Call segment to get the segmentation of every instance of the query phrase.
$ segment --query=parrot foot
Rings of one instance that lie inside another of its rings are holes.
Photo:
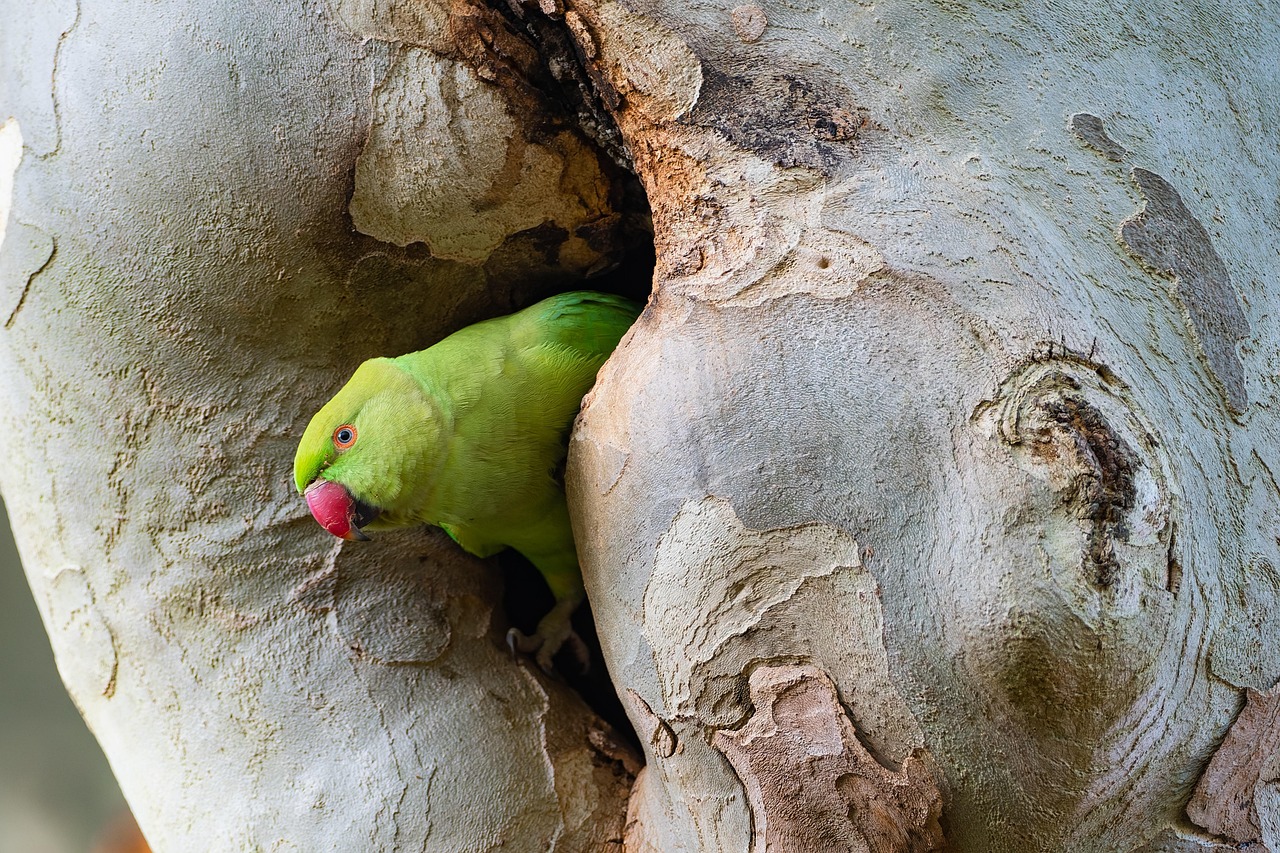
[[[517,652],[533,655],[539,667],[549,675],[553,669],[553,658],[562,647],[567,647],[583,673],[589,669],[590,655],[587,646],[573,629],[570,617],[577,602],[558,602],[556,606],[541,620],[534,634],[527,636],[514,627],[507,632],[507,643],[514,657]]]

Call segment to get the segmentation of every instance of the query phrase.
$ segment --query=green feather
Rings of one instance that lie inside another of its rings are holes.
[[[362,364],[348,383],[312,418],[295,456],[295,483],[300,492],[319,476],[343,485],[354,498],[382,511],[369,530],[424,524],[440,525],[465,550],[483,558],[510,546],[525,555],[541,572],[561,604],[577,604],[583,592],[561,477],[569,432],[583,397],[594,383],[598,370],[638,315],[639,306],[618,296],[584,291],[553,296],[522,311],[466,327],[425,350],[390,359],[374,359]],[[334,431],[345,424],[356,428],[356,442],[341,452],[333,444]]]

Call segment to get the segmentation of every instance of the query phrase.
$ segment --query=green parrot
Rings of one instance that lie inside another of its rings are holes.
[[[528,558],[544,577],[557,602],[529,638],[512,629],[507,639],[549,671],[553,654],[573,635],[569,618],[585,596],[562,481],[569,432],[584,395],[593,386],[598,370],[639,314],[639,305],[615,295],[583,291],[555,295],[519,312],[468,326],[427,349],[394,358],[375,358],[362,363],[345,386],[312,418],[299,443],[294,462],[295,483],[317,521],[329,532],[346,540],[368,540],[364,532],[425,524],[438,525],[464,550],[483,559],[510,546]]]

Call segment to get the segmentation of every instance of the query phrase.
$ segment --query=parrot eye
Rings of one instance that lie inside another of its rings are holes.
[[[333,444],[339,450],[345,450],[352,446],[355,442],[357,437],[357,433],[354,426],[349,424],[338,427],[333,434]]]

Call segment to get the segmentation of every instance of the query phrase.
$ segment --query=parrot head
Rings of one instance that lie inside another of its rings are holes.
[[[443,456],[441,412],[420,384],[390,359],[380,358],[367,361],[359,367],[345,386],[312,418],[301,439],[294,459],[294,481],[317,522],[330,533],[346,540],[368,540],[363,528],[386,529],[424,521],[406,513],[409,508],[427,506],[434,472]]]

